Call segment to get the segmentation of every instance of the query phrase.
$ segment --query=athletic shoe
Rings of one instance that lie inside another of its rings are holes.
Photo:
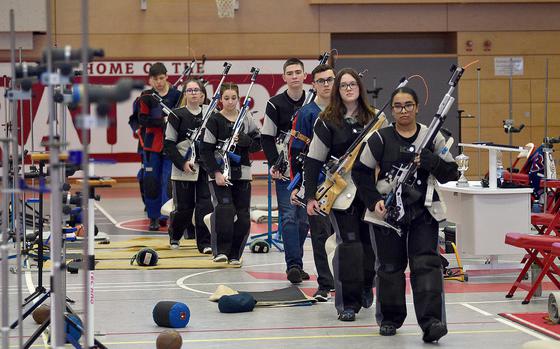
[[[314,293],[313,297],[319,302],[327,302],[330,298],[330,294],[329,290],[325,290],[319,289]]]
[[[340,321],[344,321],[346,322],[351,321],[355,321],[355,311],[352,309],[345,309],[339,314],[338,318]]]
[[[379,333],[382,336],[392,336],[396,335],[396,326],[392,324],[383,324],[380,326]]]
[[[213,262],[226,262],[228,261],[228,257],[224,254],[219,254],[213,258]]]
[[[148,229],[150,231],[159,231],[160,227],[159,223],[158,223],[157,219],[151,219],[150,222]]]
[[[448,332],[447,328],[445,324],[438,320],[436,320],[436,321],[432,323],[424,333],[422,338],[424,342],[429,343],[436,341],[437,341],[442,337],[448,333]]]
[[[302,269],[300,271],[302,281],[303,280],[310,280],[310,275]]]
[[[205,254],[212,254],[212,248],[210,247],[204,247],[202,253]]]
[[[296,267],[293,267],[289,269],[287,273],[287,279],[293,284],[298,284],[302,282],[302,278],[301,274],[300,269]]]
[[[228,263],[231,265],[240,265],[242,264],[240,260],[236,259],[230,259]]]
[[[170,248],[175,250],[180,248],[180,242],[177,240],[170,240]]]
[[[160,227],[166,227],[167,225],[168,219],[166,218],[160,218],[158,221]]]

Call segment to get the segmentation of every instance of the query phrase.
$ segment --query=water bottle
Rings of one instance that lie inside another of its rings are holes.
[[[503,173],[504,169],[503,166],[502,155],[501,151],[498,150],[496,154],[496,168],[497,186],[500,187],[501,187],[503,183]]]

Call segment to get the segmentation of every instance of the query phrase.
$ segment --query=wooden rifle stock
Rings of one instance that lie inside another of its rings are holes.
[[[355,196],[356,189],[350,176],[352,168],[364,144],[368,137],[384,125],[386,118],[380,111],[376,122],[371,124],[364,129],[358,138],[360,141],[354,143],[335,165],[328,171],[324,182],[319,186],[315,197],[319,204],[320,215],[328,215],[333,207],[343,209],[349,207]],[[341,202],[336,203],[340,196]]]

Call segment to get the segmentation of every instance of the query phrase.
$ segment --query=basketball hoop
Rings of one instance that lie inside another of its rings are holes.
[[[234,16],[235,8],[235,4],[236,0],[216,0],[216,4],[218,12],[218,17],[221,18],[233,18]]]

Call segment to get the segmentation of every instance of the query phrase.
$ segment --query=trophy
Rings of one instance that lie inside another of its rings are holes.
[[[460,171],[461,175],[456,185],[459,187],[468,187],[469,185],[468,181],[465,176],[465,173],[468,169],[469,161],[469,157],[463,153],[462,153],[456,157],[455,160],[458,166],[458,171]]]

